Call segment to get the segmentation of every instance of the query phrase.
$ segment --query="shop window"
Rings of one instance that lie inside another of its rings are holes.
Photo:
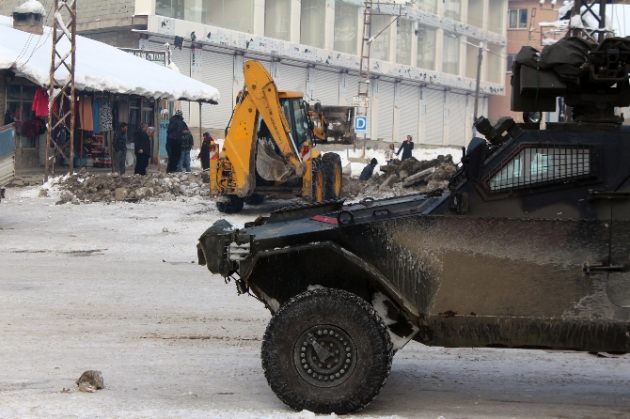
[[[481,28],[483,27],[483,18],[484,4],[484,0],[469,0],[468,12],[468,16],[467,20],[468,24]]]
[[[36,87],[26,81],[20,82],[21,79],[17,79],[7,86],[7,109],[11,114],[15,121],[20,143],[18,144],[23,148],[36,148],[37,135],[22,135],[31,132],[27,129],[36,119],[35,115],[32,109],[32,105]]]
[[[459,39],[454,34],[445,32],[443,40],[443,54],[442,71],[452,74],[459,74],[459,50],[460,44]]]
[[[508,13],[509,22],[508,23],[508,29],[524,29],[528,27],[528,10],[524,8],[522,9],[510,9]]]
[[[254,9],[254,0],[203,0],[203,7],[205,18],[205,23],[212,25],[242,32],[253,33]]]
[[[452,19],[458,21],[461,19],[461,0],[444,0],[444,17]]]
[[[418,9],[431,13],[436,14],[437,12],[437,0],[417,0],[416,3]]]
[[[179,19],[184,19],[184,11],[185,9],[184,4],[184,0],[156,0],[156,14],[159,15]]]
[[[370,50],[371,58],[385,61],[389,61],[390,43],[390,27],[393,18],[388,15],[372,15],[371,35],[375,37]]]
[[[592,166],[591,149],[586,147],[552,146],[550,147],[529,147],[522,150],[496,173],[488,179],[487,184],[492,191],[512,190],[546,184],[555,183],[563,184],[578,179],[592,177]]]
[[[150,126],[154,125],[154,104],[152,100],[139,97],[132,97],[129,101],[129,124],[128,131],[132,137],[139,128],[142,122],[147,122]]]
[[[334,41],[334,49],[337,51],[353,54],[357,54],[358,20],[359,7],[355,5],[336,0],[335,5]]]
[[[290,40],[290,34],[291,4],[290,0],[265,0],[265,36],[285,40]]]
[[[310,0],[301,2],[300,35],[301,43],[319,48],[325,48],[325,24],[326,0]]]
[[[419,26],[415,31],[417,42],[417,67],[433,70],[435,69],[436,37],[436,30],[425,26]]]
[[[400,64],[411,65],[411,52],[412,44],[411,46],[412,34],[412,21],[405,19],[399,19],[397,22],[397,45],[396,62]]]

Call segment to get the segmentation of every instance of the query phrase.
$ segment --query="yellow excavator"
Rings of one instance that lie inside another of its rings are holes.
[[[229,123],[226,129],[223,147],[220,151],[217,145],[211,146],[209,175],[211,196],[216,197],[217,208],[223,213],[236,213],[241,211],[245,203],[252,205],[260,204],[266,196],[279,198],[300,197],[312,202],[338,199],[341,194],[342,173],[341,160],[338,154],[332,153],[323,154],[314,148],[313,125],[308,116],[308,107],[301,92],[279,91],[271,76],[259,61],[249,60],[244,63],[244,86],[239,94]]]

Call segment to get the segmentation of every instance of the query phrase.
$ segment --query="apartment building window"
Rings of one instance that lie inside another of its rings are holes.
[[[446,32],[445,31],[443,39],[443,50],[442,71],[453,74],[459,74],[459,59],[460,43],[459,39],[455,34]]]
[[[358,25],[359,7],[355,5],[336,0],[335,5],[334,41],[334,50],[351,54],[357,54],[357,49]]]
[[[509,20],[508,25],[508,29],[523,29],[528,27],[528,9],[522,8],[524,9],[510,9],[508,13]]]
[[[504,64],[503,47],[496,45],[489,45],[487,53],[487,81],[495,83],[501,83],[503,80],[505,72],[504,68]]]
[[[506,0],[489,0],[488,7],[488,30],[495,33],[502,34],[505,30],[505,20]]]
[[[413,26],[411,21],[406,19],[399,19],[397,22],[397,43],[396,62],[400,64],[411,65],[411,54],[412,28]]]
[[[389,60],[390,44],[390,25],[393,18],[387,15],[374,15],[372,18],[371,34],[375,35],[379,33],[381,34],[373,40],[370,52],[372,58],[386,61]]]
[[[468,24],[481,28],[483,27],[484,0],[469,0],[468,13]]]
[[[156,14],[159,15],[179,19],[184,19],[184,11],[185,9],[184,4],[184,0],[156,0]]]
[[[203,0],[204,10],[204,15],[205,23],[221,27],[238,31],[251,33],[253,32],[254,10],[254,0]]]
[[[445,0],[444,5],[444,17],[452,19],[458,21],[461,19],[461,9],[462,7],[461,0]]]
[[[325,24],[326,0],[310,0],[301,2],[300,37],[302,44],[310,45],[319,48],[324,48],[325,44]]]
[[[437,0],[417,0],[416,2],[418,9],[435,14],[437,13]]]
[[[425,26],[420,25],[415,31],[417,42],[417,59],[416,66],[422,68],[433,70],[435,69],[436,36],[436,30]]]
[[[290,0],[265,0],[265,36],[285,40],[290,40],[290,28],[291,8],[291,4]]]
[[[469,78],[476,78],[477,74],[478,61],[479,57],[479,48],[478,46],[480,42],[479,40],[469,38],[465,46],[466,50],[466,70],[465,75]]]

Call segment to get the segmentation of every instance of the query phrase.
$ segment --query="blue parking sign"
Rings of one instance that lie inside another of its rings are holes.
[[[355,119],[354,128],[355,132],[360,134],[365,133],[367,133],[367,117],[365,116],[356,116]]]

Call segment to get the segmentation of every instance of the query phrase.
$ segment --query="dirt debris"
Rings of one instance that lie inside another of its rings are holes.
[[[82,170],[75,174],[61,179],[57,184],[61,191],[58,204],[71,203],[75,204],[95,202],[106,202],[121,201],[134,202],[151,199],[159,199],[163,200],[174,199],[179,197],[208,196],[209,192],[208,187],[203,182],[201,173],[149,173],[145,176],[135,175],[120,175],[116,173],[92,173]]]
[[[104,382],[103,377],[101,371],[95,370],[88,370],[83,372],[79,379],[76,381],[79,391],[92,393],[96,391],[104,388]]]
[[[448,186],[449,179],[453,176],[457,169],[451,155],[440,155],[436,159],[420,161],[412,157],[403,161],[395,159],[385,165],[380,166],[381,173],[376,173],[367,181],[361,181],[344,175],[342,195],[350,199],[358,196],[395,196],[418,192],[432,192],[438,190],[445,190]]]

